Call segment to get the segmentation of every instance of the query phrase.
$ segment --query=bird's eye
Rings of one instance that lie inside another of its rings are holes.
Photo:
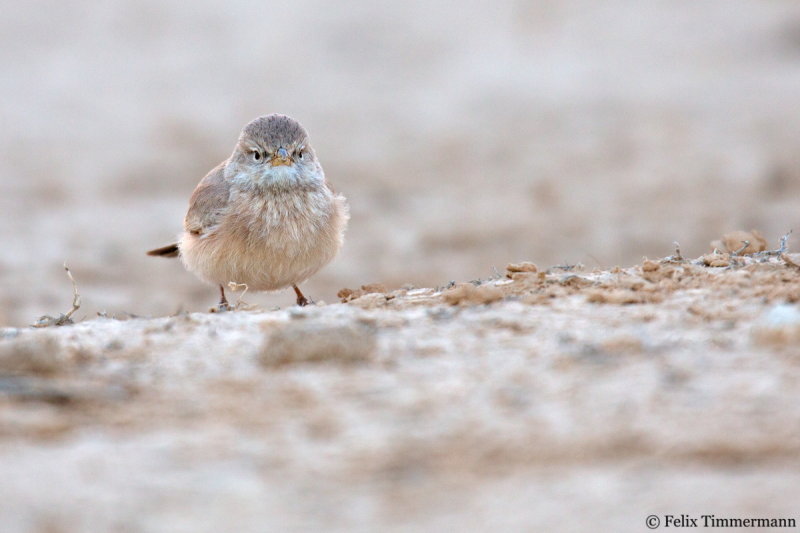
[[[302,150],[303,149],[297,151],[297,157],[302,160],[304,158],[305,152],[306,151]]]
[[[259,161],[260,160],[262,156],[261,156],[260,152],[256,151],[253,151],[252,154],[253,158],[255,161]]]

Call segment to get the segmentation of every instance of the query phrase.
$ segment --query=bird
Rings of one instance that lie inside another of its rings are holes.
[[[149,256],[180,257],[185,268],[205,282],[219,286],[220,298],[217,310],[227,311],[232,309],[225,295],[225,286],[232,282],[251,291],[274,291],[292,286],[298,306],[311,304],[298,286],[330,262],[341,249],[349,217],[349,206],[344,196],[334,191],[329,184],[304,127],[293,118],[279,113],[256,117],[242,128],[231,156],[212,169],[197,185],[191,197],[178,242],[148,251]]]

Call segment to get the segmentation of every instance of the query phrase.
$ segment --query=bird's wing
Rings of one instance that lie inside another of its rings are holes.
[[[219,224],[227,209],[230,193],[230,183],[224,179],[225,161],[207,174],[200,182],[191,196],[189,208],[184,221],[184,229],[194,235],[203,235]]]

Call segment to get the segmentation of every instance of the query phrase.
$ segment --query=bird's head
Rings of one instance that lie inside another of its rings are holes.
[[[285,115],[271,114],[254,119],[243,128],[231,159],[233,179],[249,181],[256,185],[277,186],[309,185],[324,182],[324,175],[309,141],[307,132],[299,122]]]

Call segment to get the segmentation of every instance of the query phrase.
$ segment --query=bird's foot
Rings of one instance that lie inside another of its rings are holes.
[[[224,289],[222,285],[219,286],[221,296],[220,301],[217,306],[210,309],[210,312],[215,312],[220,313],[234,310],[234,307],[230,305],[225,296]]]
[[[299,307],[304,307],[315,302],[306,298],[297,286],[298,285],[292,285],[297,297],[296,302]]]

